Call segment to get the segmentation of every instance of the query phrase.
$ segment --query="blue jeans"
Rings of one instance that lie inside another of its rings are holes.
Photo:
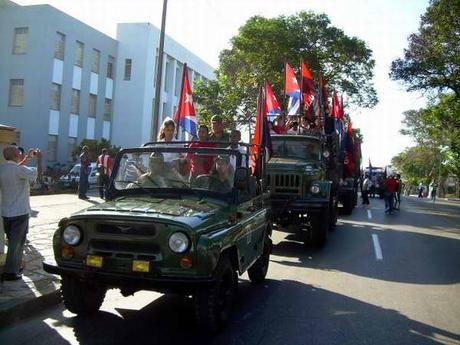
[[[7,254],[4,271],[6,273],[19,274],[21,266],[24,248],[25,243],[29,225],[29,214],[13,217],[3,217],[5,234],[6,234],[8,241],[8,247]]]
[[[385,192],[385,210],[391,213],[393,211],[394,205],[394,193],[389,192]]]

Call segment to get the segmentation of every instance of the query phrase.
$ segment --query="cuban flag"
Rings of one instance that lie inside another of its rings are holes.
[[[294,71],[290,65],[287,62],[285,65],[285,95],[289,97],[287,112],[288,115],[296,115],[299,113],[300,105],[300,89],[299,84],[295,75]]]
[[[174,116],[174,120],[178,126],[177,136],[181,130],[181,140],[184,136],[187,141],[195,139],[197,136],[197,119],[193,102],[192,90],[191,89],[188,77],[188,71],[187,66],[188,65],[184,64],[182,80],[182,86],[179,100],[176,112]]]
[[[265,86],[266,94],[266,103],[268,119],[270,121],[274,121],[275,117],[281,114],[281,109],[277,100],[269,83],[267,81],[266,83],[266,88]]]

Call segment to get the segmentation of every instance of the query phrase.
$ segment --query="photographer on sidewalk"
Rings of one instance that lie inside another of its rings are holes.
[[[0,164],[0,187],[2,199],[2,205],[1,209],[4,224],[4,228],[8,241],[8,248],[4,272],[2,275],[2,280],[17,280],[22,278],[21,266],[24,247],[29,225],[29,216],[31,211],[30,204],[30,183],[41,177],[42,172],[41,163],[42,153],[37,149],[29,149],[27,155],[23,156],[17,146],[10,145],[3,149],[3,153],[6,163]],[[37,170],[25,166],[26,162],[36,157],[36,162]]]

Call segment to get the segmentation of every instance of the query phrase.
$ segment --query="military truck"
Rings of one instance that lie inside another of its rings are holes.
[[[90,207],[61,220],[53,238],[55,263],[44,263],[44,270],[61,276],[62,297],[67,310],[80,315],[93,313],[99,309],[109,288],[118,288],[125,297],[140,290],[149,290],[193,296],[197,321],[206,329],[217,330],[228,320],[235,300],[239,276],[247,271],[251,282],[258,283],[264,280],[267,273],[272,243],[271,239],[272,227],[266,192],[248,168],[248,155],[236,150],[216,148],[202,148],[184,143],[167,144],[163,142],[150,144],[144,147],[121,150],[116,158],[108,192],[107,201]],[[246,162],[233,168],[232,164],[237,161]]]
[[[329,230],[334,229],[337,219],[338,185],[338,176],[334,176],[335,166],[331,160],[333,155],[330,150],[335,144],[335,137],[328,137],[316,131],[309,134],[275,134],[271,135],[273,153],[267,164],[267,184],[270,194],[274,222],[282,225],[293,224],[297,231],[301,231],[306,244],[311,243],[317,246],[323,246],[327,240]],[[310,228],[301,225],[309,222]]]

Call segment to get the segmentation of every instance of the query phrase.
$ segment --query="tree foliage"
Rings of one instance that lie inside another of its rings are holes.
[[[428,185],[433,174],[439,166],[439,161],[436,156],[436,152],[429,147],[420,145],[407,149],[394,157],[391,162],[402,175],[405,181],[412,185],[417,185],[420,183]]]
[[[407,84],[409,91],[414,90],[430,91],[436,90],[441,92],[447,90],[453,91],[460,99],[460,0],[431,0],[427,11],[421,18],[421,22],[418,33],[412,34],[409,38],[409,47],[404,50],[404,59],[399,58],[392,62],[390,77],[395,80],[401,80]]]
[[[322,71],[329,86],[345,94],[349,104],[353,104],[365,107],[373,107],[378,101],[372,81],[375,62],[372,58],[372,52],[363,41],[355,37],[349,37],[341,30],[331,25],[327,15],[310,12],[301,12],[296,15],[271,18],[256,16],[249,19],[239,30],[238,34],[231,39],[231,47],[220,52],[220,63],[217,73],[217,81],[207,81],[194,90],[195,98],[200,105],[199,109],[204,116],[218,112],[229,118],[234,117],[241,122],[246,122],[248,117],[255,112],[258,89],[266,80],[270,82],[281,104],[285,104],[281,96],[284,85],[284,65],[287,61],[295,68],[303,58],[316,76]]]

